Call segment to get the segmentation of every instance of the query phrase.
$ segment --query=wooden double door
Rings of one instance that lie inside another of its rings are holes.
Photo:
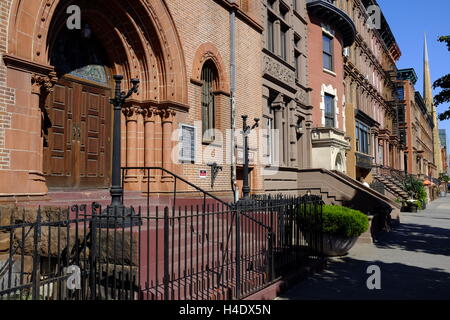
[[[56,84],[53,91],[47,98],[45,107],[51,126],[48,130],[47,146],[44,147],[44,173],[49,188],[98,188],[110,186],[111,168],[112,107],[109,103],[111,89],[78,81],[64,77]]]

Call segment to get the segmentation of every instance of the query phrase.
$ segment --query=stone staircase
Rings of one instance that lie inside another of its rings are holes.
[[[396,177],[389,175],[381,175],[377,174],[373,176],[377,181],[383,183],[383,184],[388,191],[394,196],[403,200],[408,200],[409,198],[409,194],[404,188],[401,181]]]

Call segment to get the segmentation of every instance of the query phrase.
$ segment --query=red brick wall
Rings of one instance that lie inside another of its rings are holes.
[[[322,93],[322,85],[331,86],[337,91],[336,99],[338,99],[337,105],[338,107],[338,129],[344,130],[344,114],[343,109],[345,92],[343,83],[344,79],[342,48],[342,42],[340,33],[335,31],[335,37],[333,41],[334,53],[334,75],[323,71],[323,44],[322,35],[323,33],[320,21],[311,16],[311,22],[308,26],[308,56],[309,78],[309,85],[313,90],[311,94],[311,102],[313,106],[313,125],[316,127],[322,127],[322,110],[319,108],[322,101],[321,91]]]
[[[189,114],[183,116],[178,121],[188,124],[197,124],[197,130],[201,130],[201,87],[190,79],[195,78],[198,73],[197,69],[201,67],[196,60],[199,50],[206,43],[215,49],[210,50],[215,54],[220,54],[223,72],[226,76],[226,81],[229,81],[230,69],[230,42],[229,11],[214,1],[194,0],[190,1],[180,0],[174,0],[167,3],[182,41],[188,74],[189,88]],[[261,52],[261,34],[241,19],[237,18],[236,23],[236,38],[237,90],[236,95],[237,117],[237,127],[239,130],[242,126],[241,114],[247,114],[251,123],[255,117],[262,118],[262,101]],[[189,178],[191,182],[211,191],[229,191],[231,187],[230,181],[231,175],[230,164],[224,163],[215,183],[214,190],[210,186],[210,168],[206,165],[207,159],[198,164],[188,164],[182,166],[182,175]],[[220,94],[216,100],[217,119],[221,128],[230,128],[230,100],[228,95]],[[251,182],[253,190],[263,188],[259,168],[253,173]],[[208,148],[214,148],[216,152],[222,153],[224,162],[229,154],[229,144],[225,139],[225,131],[223,145],[227,144],[228,152],[212,145]],[[199,178],[199,169],[204,169],[208,171],[208,176],[205,180]],[[206,147],[198,138],[197,145],[202,147],[205,152]],[[253,138],[250,148],[256,148],[256,142]],[[229,88],[230,83],[220,85],[225,89]],[[242,146],[242,139],[238,138],[238,146]],[[189,12],[189,18],[185,14]]]
[[[15,98],[14,91],[6,86],[6,69],[2,59],[0,62],[0,169],[6,169],[10,167],[10,150],[5,148],[5,130],[11,127],[11,113],[7,109],[7,104],[14,104]],[[0,1],[0,54],[4,54],[7,50],[7,37],[9,14],[11,4],[11,0]]]

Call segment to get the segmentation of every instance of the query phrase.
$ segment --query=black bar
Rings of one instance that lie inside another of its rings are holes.
[[[34,236],[33,247],[34,251],[33,254],[33,265],[32,278],[33,282],[32,289],[32,300],[39,300],[40,298],[39,294],[40,284],[40,253],[39,255],[40,250],[39,246],[40,246],[41,219],[41,208],[39,207],[38,209],[36,221],[34,225]],[[23,241],[26,239],[22,239]]]
[[[241,256],[240,239],[241,235],[240,228],[240,211],[239,204],[236,210],[235,214],[236,226],[236,239],[235,243],[236,261],[236,299],[240,299],[241,291]]]
[[[169,218],[168,207],[165,207],[164,210],[164,281],[164,300],[169,300]]]

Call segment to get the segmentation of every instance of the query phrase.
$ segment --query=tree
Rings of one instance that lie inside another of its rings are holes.
[[[433,84],[433,89],[439,88],[442,89],[441,92],[434,97],[434,102],[436,106],[446,103],[450,103],[450,73],[436,80]],[[438,40],[439,42],[443,42],[447,44],[448,49],[450,52],[450,36],[441,36]],[[439,118],[441,121],[445,120],[450,119],[450,109],[439,115]]]

